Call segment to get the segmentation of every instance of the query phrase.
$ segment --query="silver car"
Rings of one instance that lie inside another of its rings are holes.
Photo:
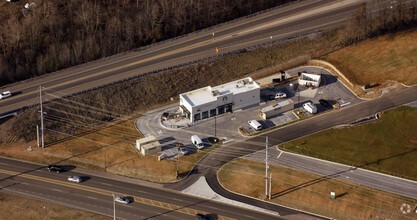
[[[68,181],[78,183],[82,182],[82,177],[78,176],[70,176],[69,178],[68,176]]]
[[[123,196],[115,196],[115,197],[114,201],[122,204],[129,204],[131,201],[127,198]]]

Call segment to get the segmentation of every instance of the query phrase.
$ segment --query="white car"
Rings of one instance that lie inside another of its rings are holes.
[[[123,196],[115,196],[114,201],[119,203],[127,205],[128,204],[131,202],[129,199]]]
[[[275,99],[280,99],[288,97],[287,96],[287,94],[282,92],[278,92],[277,94],[276,92]]]
[[[0,95],[0,99],[3,99],[11,96],[12,95],[10,91],[4,91],[6,92],[2,92]]]
[[[82,177],[78,176],[70,176],[69,178],[68,176],[68,181],[78,183],[82,182]]]

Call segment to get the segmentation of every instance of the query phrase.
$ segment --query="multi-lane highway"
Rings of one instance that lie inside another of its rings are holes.
[[[113,195],[126,195],[135,201],[128,205],[116,204],[116,217],[124,219],[195,219],[195,213],[202,213],[215,215],[220,219],[278,219],[298,216],[299,219],[311,219],[312,215],[302,214],[297,211],[270,204],[268,208],[280,213],[274,215],[216,202],[210,200],[194,197],[180,192],[125,182],[122,176],[118,181],[113,174],[111,179],[83,173],[77,172],[77,169],[57,174],[52,172],[47,171],[45,166],[18,161],[0,157],[0,190],[4,192],[37,198],[48,201],[54,204],[63,204],[63,205],[94,212],[109,216],[113,216]],[[68,176],[77,175],[88,177],[85,181],[78,184],[67,181]]]
[[[215,47],[219,48],[219,54],[253,46],[268,42],[280,40],[328,28],[342,25],[363,0],[346,0],[340,1],[311,0],[299,2],[255,16],[221,25],[174,40],[169,40],[140,51],[122,54],[104,59],[91,63],[68,69],[30,80],[5,87],[1,90],[9,90],[14,93],[13,97],[0,101],[0,115],[17,110],[25,106],[36,104],[39,86],[43,86],[59,92],[64,95],[86,90],[152,71],[174,66],[216,55]]]

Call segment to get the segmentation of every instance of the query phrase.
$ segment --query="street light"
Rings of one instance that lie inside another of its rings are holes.
[[[114,194],[112,194],[113,201],[113,205],[114,213],[113,211],[114,219],[115,220],[116,220],[116,215],[115,202]]]

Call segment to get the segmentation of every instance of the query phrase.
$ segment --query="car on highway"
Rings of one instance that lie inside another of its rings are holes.
[[[6,91],[1,93],[0,94],[0,99],[3,99],[11,96],[12,95],[10,91]]]
[[[63,167],[58,165],[49,165],[47,168],[48,171],[50,172],[54,171],[53,172],[59,173],[63,171]]]
[[[114,200],[115,202],[127,205],[128,204],[131,202],[127,197],[123,196],[115,196]]]
[[[196,217],[196,220],[210,220],[210,217],[208,215],[200,213],[197,213],[195,217]]]
[[[179,152],[183,155],[188,155],[190,153],[188,149],[184,147],[180,147],[179,150]]]
[[[78,183],[82,182],[82,177],[80,176],[70,176],[69,178],[68,176],[68,181]]]

